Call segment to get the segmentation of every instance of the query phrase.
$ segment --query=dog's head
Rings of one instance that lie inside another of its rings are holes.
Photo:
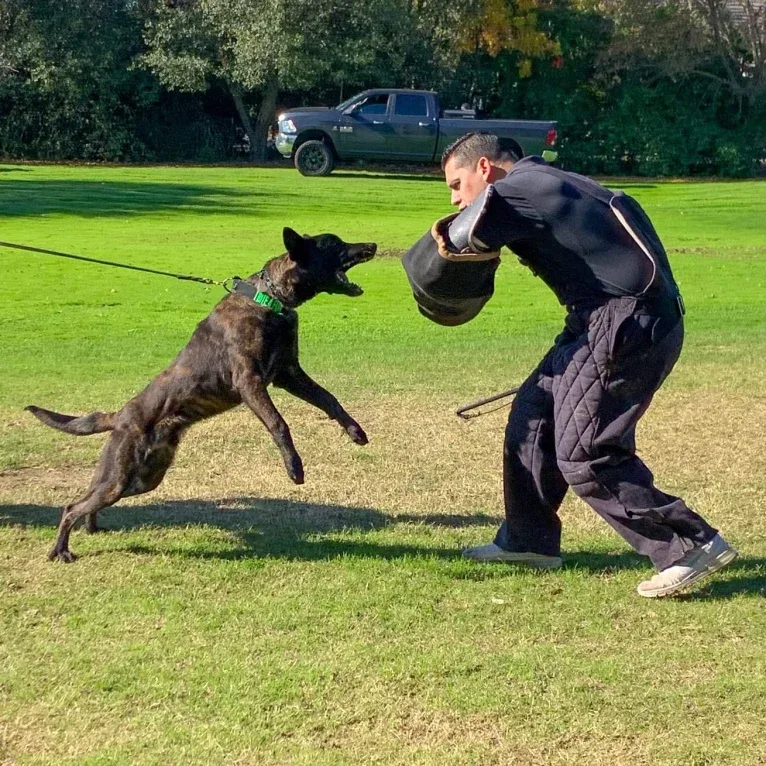
[[[362,288],[349,280],[346,274],[349,269],[374,257],[377,247],[376,243],[346,243],[334,234],[323,234],[316,236],[302,236],[290,228],[284,228],[283,237],[289,259],[296,265],[291,271],[291,282],[297,298],[302,302],[321,292],[342,294],[353,297],[363,294]]]

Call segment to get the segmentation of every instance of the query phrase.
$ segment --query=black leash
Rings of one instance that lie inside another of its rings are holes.
[[[490,397],[473,402],[460,408],[456,412],[457,416],[465,420],[475,418],[488,413],[479,413],[467,414],[471,410],[476,409],[482,406],[516,394],[520,387],[516,387],[503,392],[499,393]],[[509,404],[507,403],[488,411],[492,412]]]
[[[233,282],[233,289],[255,299],[264,293],[258,293],[254,288],[237,277],[230,278],[222,281],[197,276],[180,274],[87,257],[8,242],[0,241],[0,246],[29,252],[45,254],[93,263],[160,275],[172,277],[181,280],[221,286],[230,292],[229,284]],[[520,388],[516,387],[506,391],[461,407],[455,413],[464,420],[475,418],[487,413],[466,414],[472,410],[482,406],[516,394]],[[278,308],[268,303],[263,304],[280,314],[282,308],[282,303],[271,296],[267,296],[275,303],[279,304]],[[263,269],[259,274],[267,284],[267,289],[274,289],[268,274]],[[502,405],[487,412],[491,412],[507,405]]]
[[[230,280],[219,281],[207,278],[189,275],[179,274],[103,260],[76,255],[18,244],[0,241],[0,246],[36,253],[40,253],[116,267],[167,276],[186,281],[192,281],[200,283],[221,286],[228,290],[227,284]]]

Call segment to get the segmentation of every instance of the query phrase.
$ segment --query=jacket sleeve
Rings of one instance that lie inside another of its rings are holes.
[[[483,253],[497,255],[501,247],[532,236],[544,226],[544,222],[528,199],[517,190],[518,183],[511,184],[503,180],[494,185],[487,186],[472,203],[459,213],[439,220],[434,225],[432,232],[440,247],[443,257],[456,256],[462,258],[480,260]]]

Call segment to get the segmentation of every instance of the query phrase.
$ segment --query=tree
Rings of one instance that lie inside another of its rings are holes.
[[[710,46],[722,68],[723,76],[718,77],[739,99],[750,99],[766,94],[766,2],[762,0],[684,0],[692,17],[704,31]],[[697,69],[699,73],[716,79],[717,75],[703,69]]]
[[[638,69],[673,78],[691,76],[706,79],[729,92],[738,101],[741,115],[746,105],[766,95],[766,0],[633,0],[629,4],[618,0],[602,0],[597,3],[601,10],[615,20],[619,34],[604,60],[611,69]]]
[[[306,90],[319,83],[349,84],[390,71],[381,60],[385,51],[390,61],[405,56],[401,42],[407,27],[406,0],[371,0],[363,6],[355,0],[262,0],[255,6],[251,0],[176,0],[169,5],[158,0],[153,6],[146,22],[144,35],[148,50],[139,61],[151,69],[168,88],[191,91],[204,91],[213,79],[223,82],[230,93],[243,127],[250,139],[252,159],[262,159],[265,153],[266,130],[273,119],[280,88]],[[249,102],[257,93],[260,97],[255,122],[251,120]]]
[[[538,11],[540,7],[538,0],[474,0],[464,6],[466,10],[462,23],[461,36],[458,42],[459,48],[465,52],[486,51],[492,58],[503,52],[513,51],[520,54],[518,67],[520,77],[527,77],[531,74],[532,60],[542,56],[548,56],[560,53],[559,44],[538,27]]]
[[[452,46],[461,57],[455,64],[455,76],[447,91],[456,95],[462,91],[465,100],[482,109],[491,111],[507,101],[507,91],[531,75],[534,61],[544,59],[560,54],[560,45],[541,25],[541,12],[548,3],[544,0],[469,0],[457,6],[457,19],[453,21]]]
[[[67,4],[52,0],[1,0],[0,10],[0,152],[10,156],[52,159],[80,158],[117,160],[136,156],[141,150],[133,135],[133,107],[142,100],[142,90],[152,88],[145,75],[129,71],[129,64],[141,47],[140,24],[129,4],[122,0],[68,0]]]

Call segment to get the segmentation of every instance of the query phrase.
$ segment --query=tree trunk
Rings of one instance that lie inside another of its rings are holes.
[[[241,88],[237,83],[231,82],[227,82],[228,87],[232,96],[237,112],[250,143],[250,157],[252,158],[254,130],[247,107],[244,101]]]
[[[251,150],[250,155],[252,160],[266,160],[266,146],[268,129],[274,120],[279,90],[279,79],[276,72],[271,72],[264,83],[261,102],[259,107],[254,128],[254,133],[250,134],[251,142]]]

